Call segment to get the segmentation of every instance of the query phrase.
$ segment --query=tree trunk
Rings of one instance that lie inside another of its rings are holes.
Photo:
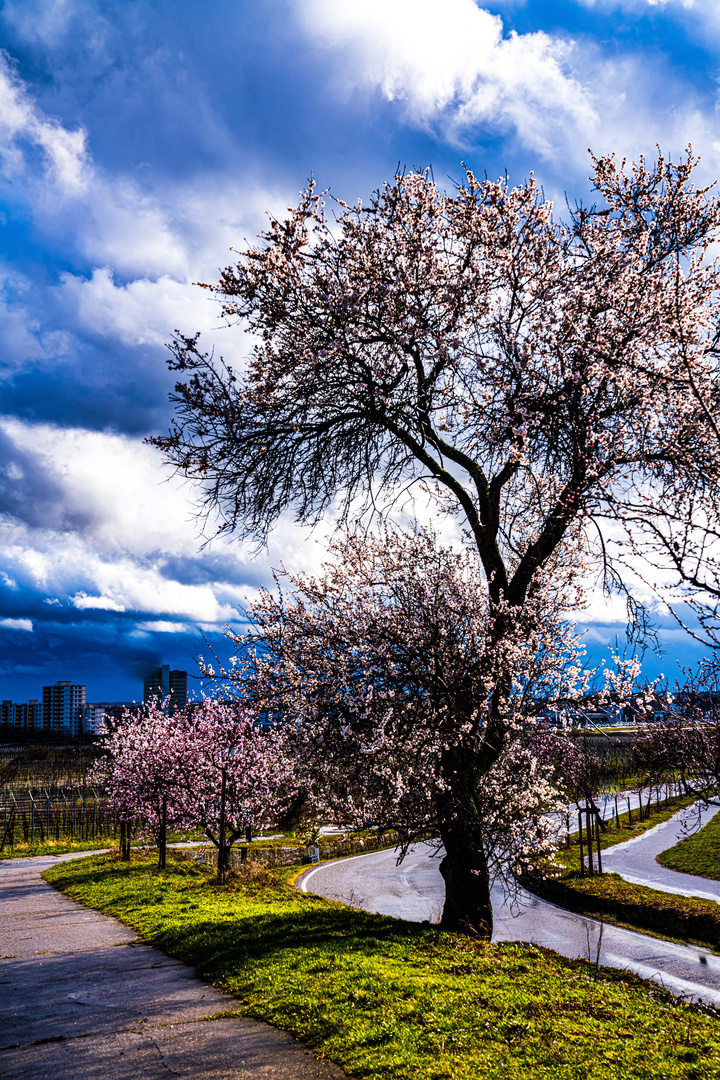
[[[222,771],[221,790],[220,813],[218,839],[218,869],[217,880],[219,884],[224,884],[227,867],[229,851],[226,841],[226,793],[227,773],[224,767]]]
[[[121,858],[126,861],[130,861],[131,829],[131,822],[127,820],[123,820],[121,823],[121,833],[120,840]]]
[[[585,809],[586,821],[586,832],[588,856],[588,862],[589,876],[594,876],[593,853],[592,824],[591,819],[591,812],[589,806],[586,805]]]
[[[444,929],[473,933],[481,938],[490,939],[492,935],[493,917],[490,893],[490,881],[488,867],[482,847],[463,834],[466,830],[442,828],[441,834],[446,852],[439,868],[445,883],[445,899],[441,923]]]
[[[252,827],[248,824],[245,829],[245,838],[246,844],[240,847],[240,858],[241,864],[245,864],[248,857],[249,848],[247,845],[249,845],[252,839]]]
[[[602,866],[601,845],[600,818],[599,812],[597,813],[595,819],[595,825],[597,853],[597,862],[598,864],[597,871],[599,875],[603,874]]]
[[[493,918],[490,894],[490,877],[483,838],[482,822],[478,818],[476,790],[483,774],[491,768],[502,749],[501,733],[497,732],[494,738],[486,739],[478,754],[474,755],[471,750],[460,747],[448,748],[442,753],[441,768],[446,785],[445,790],[437,793],[435,798],[440,834],[446,852],[439,868],[445,883],[445,900],[441,923],[444,929],[457,930],[487,939],[492,937]]]
[[[167,832],[167,796],[163,794],[162,802],[160,827],[159,836],[159,868],[164,870],[166,866]]]

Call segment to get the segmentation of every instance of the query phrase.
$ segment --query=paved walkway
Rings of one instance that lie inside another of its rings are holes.
[[[12,1080],[152,1080],[174,1076],[213,1080],[337,1080],[345,1075],[338,1067],[317,1060],[312,1052],[287,1034],[269,1025],[245,1018],[206,1019],[210,1016],[235,1009],[238,1002],[200,980],[190,968],[141,942],[133,930],[69,899],[42,881],[39,875],[52,864],[77,855],[0,861],[0,983],[2,1002],[0,1013],[0,1077]]]
[[[695,897],[720,902],[720,882],[695,875],[687,874],[667,868],[657,862],[657,856],[675,845],[687,836],[681,825],[689,811],[681,810],[669,820],[656,826],[638,837],[602,851],[603,871],[617,873],[629,882],[689,897]],[[702,810],[702,826],[708,823],[720,807],[710,807]]]

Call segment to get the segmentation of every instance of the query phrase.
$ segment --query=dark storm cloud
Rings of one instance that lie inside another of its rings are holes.
[[[165,353],[163,349],[130,351],[123,348],[92,349],[80,347],[74,359],[48,371],[23,371],[9,380],[2,392],[2,406],[6,413],[31,422],[142,436],[167,431],[171,414],[167,393],[172,383],[165,370]],[[96,374],[103,370],[107,376],[100,381]]]
[[[198,552],[194,558],[190,559],[179,557],[163,557],[159,563],[159,568],[164,577],[189,585],[208,584],[243,586],[250,588],[256,588],[267,581],[267,568],[262,564],[248,563],[239,550],[231,545],[226,549],[215,551],[207,548]]]
[[[194,678],[200,674],[195,658],[207,649],[202,638],[194,634],[157,634],[140,637],[126,631],[114,617],[93,618],[91,622],[76,612],[74,621],[36,623],[33,632],[9,630],[0,625],[0,685],[13,685],[14,700],[41,697],[41,686],[62,679],[71,679],[87,686],[88,700],[138,700],[142,698],[142,680],[149,669],[163,663],[186,670]],[[218,635],[212,635],[220,655],[228,656],[227,643]]]
[[[167,367],[168,352],[161,343],[132,346],[107,333],[103,334],[84,324],[76,297],[65,287],[54,284],[33,289],[30,297],[26,287],[5,289],[0,314],[0,377],[0,415],[15,416],[34,423],[47,423],[60,427],[79,427],[89,430],[107,430],[137,436],[166,430],[171,416],[168,394],[176,381]],[[167,325],[167,340],[172,336],[173,326]],[[82,277],[68,280],[84,281]]]

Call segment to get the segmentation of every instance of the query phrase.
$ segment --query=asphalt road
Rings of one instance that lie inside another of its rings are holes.
[[[519,893],[517,905],[510,903],[497,886],[493,891],[494,939],[532,942],[571,958],[583,957],[604,966],[626,969],[646,978],[659,982],[674,994],[720,1007],[720,957],[704,949],[666,942],[648,935],[626,930],[569,912],[523,891]],[[439,856],[429,844],[417,844],[399,866],[395,850],[380,851],[320,865],[308,871],[300,880],[299,888],[369,911],[411,921],[439,922],[444,900],[444,883],[438,870]]]
[[[313,1053],[286,1033],[261,1022],[239,1017],[209,1018],[239,1008],[239,1002],[200,980],[192,969],[142,942],[135,932],[116,921],[71,900],[41,880],[40,875],[50,864],[81,854],[0,861],[0,993],[0,1077],[10,1080],[155,1080],[173,1075],[204,1080],[338,1080],[345,1075],[338,1067],[316,1059]]]
[[[720,902],[720,882],[668,869],[656,861],[657,855],[672,847],[687,836],[682,824],[689,812],[683,809],[667,822],[662,823],[637,838],[615,846],[602,853],[603,870],[617,873],[630,882],[685,896],[692,896]],[[702,811],[701,821],[703,826],[717,813],[720,807],[711,807]]]

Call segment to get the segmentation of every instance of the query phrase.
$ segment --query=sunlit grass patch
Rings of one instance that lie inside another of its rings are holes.
[[[366,914],[292,889],[288,883],[298,871],[251,868],[221,889],[213,884],[208,870],[190,861],[172,857],[166,872],[157,871],[151,858],[126,864],[108,856],[55,865],[45,876],[76,899],[114,915],[136,928],[144,938],[195,967],[202,976],[235,996],[239,1012],[284,1027],[355,1076],[374,1078],[533,1078],[638,1077],[720,1077],[720,1022],[630,975],[566,960],[536,947],[512,943],[490,945],[433,928]]]
[[[111,838],[97,838],[93,840],[76,840],[63,838],[59,840],[48,840],[32,843],[23,841],[14,844],[12,848],[6,846],[0,854],[0,860],[34,857],[35,856],[58,855],[70,852],[99,851],[116,846]]]

